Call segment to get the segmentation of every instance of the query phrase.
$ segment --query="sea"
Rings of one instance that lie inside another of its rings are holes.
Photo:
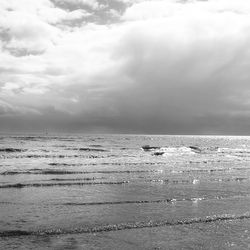
[[[228,136],[118,135],[54,134],[36,134],[8,135],[0,135],[0,249],[56,249],[186,249],[250,249],[250,137]]]

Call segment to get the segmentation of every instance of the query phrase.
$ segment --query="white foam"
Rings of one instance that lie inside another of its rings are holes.
[[[194,155],[195,153],[191,148],[187,147],[162,147],[156,152],[162,152],[164,153],[163,156],[169,156],[186,155]]]

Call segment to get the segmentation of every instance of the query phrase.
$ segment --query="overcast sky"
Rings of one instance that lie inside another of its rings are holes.
[[[170,134],[250,134],[250,1],[243,0],[69,0],[0,0],[0,131],[25,131],[92,132]]]

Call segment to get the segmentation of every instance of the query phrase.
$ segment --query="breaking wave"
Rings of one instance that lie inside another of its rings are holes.
[[[188,147],[183,147],[185,146],[179,147],[157,147],[146,145],[144,146],[142,146],[142,150],[146,151],[147,152],[153,152],[153,154],[157,156],[161,155],[166,156],[179,155],[179,154],[183,155],[187,155],[194,154],[198,152],[200,153],[202,151],[197,147],[192,146]]]
[[[34,231],[16,230],[10,230],[0,231],[0,237],[26,236],[31,235],[37,236],[52,235],[74,234],[93,233],[106,232],[115,231],[135,229],[160,227],[169,226],[185,225],[198,224],[211,223],[219,221],[229,221],[250,219],[250,212],[238,215],[234,214],[229,214],[215,215],[203,217],[197,217],[188,219],[178,220],[173,220],[151,221],[153,220],[145,221],[139,221],[127,223],[112,224],[90,227],[81,227],[69,229],[58,228],[43,230]]]
[[[223,148],[214,146],[208,147],[188,146],[171,147],[167,146],[161,146],[163,147],[145,145],[141,147],[142,150],[146,152],[152,152],[154,156],[155,155],[157,156],[162,155],[164,156],[194,154],[220,154],[226,156],[231,156],[240,157],[240,156],[244,157],[249,155],[250,157],[250,148],[244,147],[246,148]]]

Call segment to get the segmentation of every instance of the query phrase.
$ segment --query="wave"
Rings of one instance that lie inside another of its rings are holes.
[[[229,214],[215,215],[203,217],[196,217],[188,219],[178,220],[175,221],[173,220],[151,221],[153,220],[145,221],[140,221],[125,223],[113,224],[103,225],[91,227],[81,227],[70,229],[57,228],[51,229],[34,231],[16,230],[10,230],[0,231],[0,237],[27,236],[32,235],[36,236],[55,235],[71,234],[94,233],[115,231],[135,229],[150,228],[169,226],[187,225],[207,223],[211,223],[219,221],[229,221],[250,219],[250,215],[248,211],[247,213],[242,214],[238,215],[233,214]]]
[[[130,204],[139,204],[158,203],[168,203],[187,202],[194,202],[212,200],[222,200],[230,198],[238,198],[249,197],[249,195],[247,194],[238,194],[236,195],[217,196],[211,197],[195,197],[178,199],[172,198],[173,199],[168,199],[148,200],[139,200],[119,201],[114,201],[94,202],[81,202],[83,203],[70,202],[57,204],[55,205],[75,206],[83,206],[102,205],[111,205]]]
[[[187,163],[192,164],[204,164],[219,163],[232,163],[232,160],[219,159],[217,160],[206,160],[194,161],[192,160],[187,162]],[[233,159],[234,163],[236,161],[240,161],[240,162],[243,160],[239,159]]]
[[[46,169],[48,170],[38,169],[31,169],[29,170],[25,170],[21,171],[17,170],[13,170],[1,172],[0,175],[9,175],[32,174],[40,174],[47,175],[47,174],[51,175],[55,175],[72,174],[77,174],[86,173],[82,171],[76,171],[58,170],[54,170]]]
[[[97,148],[90,148],[86,147],[88,148],[68,148],[68,150],[75,150],[79,151],[94,152],[108,152],[108,150]]]
[[[0,175],[10,175],[29,174],[34,174],[53,175],[58,175],[77,174],[120,174],[125,173],[129,174],[138,173],[159,173],[163,172],[160,170],[110,170],[90,171],[73,171],[63,170],[43,169],[29,169],[31,170],[19,171],[5,171],[0,173]]]
[[[157,165],[157,166],[161,165],[165,165],[169,163],[169,162],[164,161],[160,162],[160,161],[155,162],[151,161],[153,162],[101,162],[95,163],[91,162],[87,163],[63,163],[56,162],[48,163],[48,165],[55,166],[144,166],[148,165],[150,166]],[[198,161],[190,160],[191,161],[187,161],[184,163],[191,164],[203,164],[222,163],[232,163],[232,161],[228,160],[202,160]],[[183,161],[177,162],[179,161],[174,161],[174,163],[183,163]],[[238,159],[239,162],[242,162],[240,161],[242,160]]]
[[[96,158],[104,158],[103,156],[97,155],[78,155],[80,154],[74,155],[56,155],[46,154],[42,155],[34,154],[28,154],[26,155],[16,155],[8,156],[2,155],[1,158],[17,158],[15,159],[22,158],[85,158],[89,159]]]
[[[246,167],[230,167],[228,168],[222,168],[206,169],[193,169],[177,170],[172,170],[169,172],[174,173],[207,173],[222,172],[239,171],[249,171],[250,169],[250,168]]]
[[[172,203],[178,201],[175,199],[163,199],[161,200],[144,200],[126,201],[115,201],[97,202],[92,202],[78,203],[74,203],[68,202],[70,203],[63,203],[59,205],[74,206],[84,206],[101,205],[112,205],[129,204],[136,204],[159,203]],[[200,200],[202,199],[204,198],[200,198]],[[183,201],[182,199],[181,201]]]
[[[154,152],[153,155],[157,156],[161,156],[165,154],[165,152]]]
[[[68,141],[74,141],[78,138],[74,137],[69,137],[53,136],[48,136],[50,135],[43,136],[39,136],[33,135],[35,136],[13,136],[9,137],[17,140],[31,141],[44,140],[51,140]]]
[[[156,150],[162,148],[160,147],[151,146],[147,145],[145,145],[141,147],[142,150],[147,151],[151,151]]]
[[[23,152],[27,151],[27,149],[13,148],[0,148],[0,152],[10,153]]]
[[[58,204],[56,205],[74,206],[83,206],[102,205],[110,205],[135,204],[139,204],[158,203],[173,203],[187,201],[195,202],[205,200],[209,200],[203,197],[199,197],[197,198],[192,198],[174,199],[168,199],[150,200],[138,200],[130,201],[114,201],[96,202],[89,202],[79,203],[71,202]],[[224,199],[224,197],[222,197],[216,196],[218,197],[214,197],[214,199]]]
[[[213,181],[222,182],[230,182],[232,181],[241,182],[249,180],[249,178],[243,177],[236,177],[234,178],[219,178],[213,179]]]
[[[150,179],[152,180],[147,180],[148,182],[152,182],[164,184],[196,184],[200,183],[201,180],[197,179],[193,179],[187,180],[183,179],[179,180],[161,179]],[[248,181],[250,178],[242,177],[237,177],[233,178],[211,178],[201,181],[218,182],[239,182]]]
[[[162,147],[161,149],[160,147],[160,152],[162,152],[166,155],[177,154],[195,154],[195,152],[192,148],[188,147]]]
[[[76,202],[56,203],[49,203],[49,205],[64,206],[96,206],[101,205],[99,206],[106,205],[113,205],[134,204],[139,204],[160,203],[168,203],[175,204],[181,202],[193,202],[195,203],[200,201],[223,200],[230,199],[245,198],[249,198],[249,194],[247,193],[235,193],[237,194],[232,194],[220,195],[205,197],[198,197],[182,198],[176,199],[178,198],[171,198],[155,200],[132,200],[118,201],[86,202]],[[0,204],[7,205],[26,205],[24,206],[31,205],[35,205],[35,203],[30,203],[24,202],[26,203],[18,202],[0,201]]]
[[[42,139],[45,137],[30,136],[12,136],[14,137],[10,137],[16,140],[33,141],[37,141],[36,140]]]
[[[239,153],[250,154],[250,148],[218,148],[217,152],[218,151],[220,153]]]
[[[48,181],[91,181],[95,180],[106,179],[103,177],[88,177],[84,178],[56,178],[48,179]],[[42,181],[44,181],[43,179]]]
[[[59,169],[30,169],[26,170],[9,170],[2,172],[0,172],[0,175],[23,175],[27,174],[40,175],[60,175],[81,174],[126,174],[147,173],[163,173],[163,170],[152,169],[150,170],[108,170],[86,171],[78,171]],[[171,170],[164,170],[165,172],[169,172],[173,174],[194,173],[210,173],[221,172],[242,171],[249,171],[250,169],[250,168],[244,167],[232,167],[228,168],[206,169],[193,169]],[[76,164],[58,163],[51,163],[48,165],[57,166],[81,166],[85,164]],[[101,164],[86,164],[87,165],[103,165]],[[118,165],[116,164],[108,164],[107,162],[107,165]]]
[[[64,167],[71,166],[83,166],[86,164],[76,163],[70,163],[72,164],[66,163],[48,163],[48,165],[53,166],[66,166]]]
[[[194,184],[194,180],[177,180],[161,179],[152,179],[147,181],[150,182],[160,183],[169,184],[187,184],[191,183]]]
[[[182,154],[180,155],[187,154],[191,154],[200,153],[201,151],[202,150],[197,147],[193,146],[187,147],[182,146],[180,147],[158,147],[146,145],[141,147],[142,149],[143,150],[147,152],[153,152],[153,155],[160,156],[160,155],[167,156],[176,155]]]
[[[166,164],[166,162],[100,162],[98,163],[48,163],[48,165],[55,166],[100,166],[98,165],[107,166],[132,166],[155,165]]]
[[[190,145],[192,146],[179,146],[175,147],[165,146],[157,147],[159,146],[152,146],[146,145],[141,147],[141,149],[147,152],[153,152],[155,156],[156,155],[160,155],[181,154],[192,154],[196,153],[203,154],[216,154],[220,153],[223,154],[227,154],[235,156],[248,155],[250,154],[250,148],[221,148],[216,146],[206,147],[201,147]]]
[[[27,183],[22,183],[10,184],[0,185],[0,189],[11,188],[18,188],[37,187],[44,187],[63,186],[75,186],[94,185],[119,185],[129,183],[129,181],[119,181],[115,182],[72,182],[54,183],[31,183],[25,184]]]
[[[105,179],[103,178],[97,178],[91,177],[93,178],[80,178],[68,179],[54,178],[47,180],[50,181],[56,181],[58,182],[48,183],[24,183],[4,184],[0,185],[0,189],[9,188],[16,188],[35,187],[43,187],[64,186],[73,186],[94,185],[106,185],[123,184],[131,182],[129,181],[122,181],[100,182],[92,182],[99,179]],[[152,182],[164,184],[171,184],[175,185],[184,184],[195,184],[200,183],[200,179],[184,180],[185,179],[180,180],[158,179],[152,179],[150,180],[145,180],[148,182]],[[210,182],[230,182],[232,181],[241,182],[249,180],[249,178],[239,177],[235,177],[237,178],[219,178],[209,179]],[[80,180],[83,181],[93,181],[91,182],[75,182]],[[66,181],[70,181],[71,182],[66,182]]]

